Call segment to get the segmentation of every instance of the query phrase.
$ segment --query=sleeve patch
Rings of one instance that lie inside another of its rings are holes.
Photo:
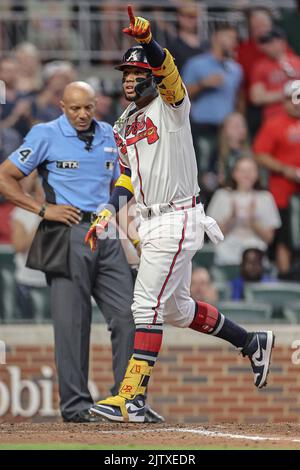
[[[33,152],[34,151],[30,148],[24,148],[26,149],[22,149],[18,152],[19,156],[18,160],[22,163],[24,163],[28,160],[30,156]]]
[[[106,152],[113,153],[117,153],[117,149],[113,147],[104,147],[104,151]]]

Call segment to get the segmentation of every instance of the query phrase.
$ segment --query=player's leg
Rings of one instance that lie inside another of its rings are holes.
[[[118,396],[109,398],[101,401],[92,410],[112,421],[121,421],[144,422],[144,417],[145,391],[162,343],[163,323],[163,315],[165,303],[180,284],[187,260],[191,259],[199,243],[196,246],[195,240],[186,238],[188,230],[188,213],[180,213],[171,221],[175,223],[173,236],[157,236],[165,233],[164,229],[171,223],[168,218],[161,220],[159,226],[145,230],[148,234],[143,241],[141,258],[139,270],[135,286],[133,309],[136,329],[133,354],[120,388]],[[203,232],[199,235],[203,238]],[[164,220],[166,224],[163,228]]]
[[[244,356],[248,356],[251,362],[254,375],[254,383],[258,388],[262,388],[266,383],[274,340],[274,336],[271,331],[261,332],[248,332],[238,324],[225,317],[217,308],[205,302],[195,302],[190,296],[191,262],[187,267],[181,283],[167,302],[164,316],[165,322],[181,328],[188,327],[199,332],[215,336],[229,342],[241,351]]]
[[[97,267],[98,271],[93,289],[93,295],[108,325],[111,335],[113,366],[113,370],[115,383],[111,390],[112,395],[117,395],[129,361],[132,355],[135,331],[135,327],[131,307],[133,300],[133,277],[120,242],[118,239],[106,239],[101,241],[101,249]],[[164,418],[160,415],[148,405],[146,405],[145,412],[145,422],[163,422]]]
[[[70,252],[69,252],[71,279],[60,277],[54,277],[51,282],[51,311],[54,325],[55,345],[55,355],[59,386],[60,406],[62,415],[65,420],[74,420],[83,412],[88,410],[93,402],[88,386],[89,346],[91,315],[91,309],[90,294],[91,290],[89,266],[92,255],[89,249],[85,249],[83,242],[86,231],[86,225],[72,226],[71,233]]]
[[[101,245],[96,267],[94,284],[92,290],[92,294],[104,317],[111,333],[113,371],[115,383],[111,390],[113,395],[117,394],[129,360],[132,354],[135,329],[131,308],[133,300],[133,282],[130,269],[120,242],[118,239],[107,239],[101,240]]]

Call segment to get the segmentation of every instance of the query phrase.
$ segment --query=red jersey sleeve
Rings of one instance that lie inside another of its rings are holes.
[[[253,149],[254,153],[264,153],[272,155],[276,146],[277,137],[280,130],[276,124],[277,123],[270,121],[272,122],[267,122],[261,127],[256,136],[253,145]]]
[[[265,83],[266,79],[266,67],[264,63],[260,59],[254,66],[252,71],[250,75],[250,86],[254,85],[258,83]]]

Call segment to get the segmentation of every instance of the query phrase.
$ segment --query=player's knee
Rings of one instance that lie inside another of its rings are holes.
[[[190,299],[181,302],[177,301],[175,305],[172,302],[170,306],[167,304],[164,316],[164,319],[167,324],[181,328],[188,328],[193,320],[195,312],[195,305],[194,300]]]
[[[156,308],[150,304],[134,301],[132,308],[132,312],[135,324],[152,324],[163,323],[162,307]]]

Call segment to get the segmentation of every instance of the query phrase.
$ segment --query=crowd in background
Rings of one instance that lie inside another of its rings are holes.
[[[191,1],[184,1],[178,9],[174,2],[169,2],[171,11],[176,15],[176,22],[164,24],[162,15],[158,15],[154,27],[154,34],[164,30],[165,44],[173,54],[191,99],[191,124],[195,146],[202,200],[208,213],[217,220],[225,235],[225,241],[216,247],[214,262],[217,266],[241,265],[241,273],[232,283],[232,299],[243,299],[243,281],[269,281],[263,266],[273,266],[271,278],[298,281],[300,276],[298,266],[299,254],[294,245],[291,230],[291,200],[300,196],[300,89],[297,97],[297,82],[300,78],[300,1],[295,2],[295,11],[282,11],[280,17],[274,18],[271,11],[264,7],[256,7],[245,10],[245,20],[248,30],[248,38],[242,39],[234,22],[215,21],[207,38],[199,33],[199,6]],[[75,26],[64,20],[55,23],[36,19],[28,30],[27,42],[17,43],[10,53],[0,54],[0,79],[6,84],[6,103],[0,106],[0,163],[19,146],[23,138],[35,123],[52,121],[62,113],[59,104],[65,86],[72,81],[82,78],[75,62],[64,60],[42,61],[41,50],[82,49],[82,40]],[[38,221],[36,217],[29,218],[5,200],[0,199],[0,244],[14,245],[16,253],[16,277],[20,295],[24,284],[30,276],[22,271],[22,258],[29,248]],[[119,83],[112,87],[97,77],[97,66],[117,63],[100,57],[94,61],[95,73],[86,79],[96,88],[98,101],[96,118],[113,124],[127,104],[118,91]],[[201,267],[193,271],[192,294],[214,304],[217,300],[217,293],[208,271]],[[104,50],[113,30],[122,30],[118,20],[106,22],[106,32],[92,24],[93,44],[100,40]],[[115,2],[101,2],[96,12],[105,14],[116,7]],[[128,44],[109,43],[110,49],[114,48],[120,59]],[[27,192],[40,191],[35,178],[28,183]],[[11,37],[17,39],[18,24],[10,23]],[[38,276],[31,282],[44,287],[44,280]],[[16,11],[12,2],[5,2],[12,13]],[[26,7],[34,8],[35,2],[31,0]],[[160,13],[158,6],[152,13]]]

